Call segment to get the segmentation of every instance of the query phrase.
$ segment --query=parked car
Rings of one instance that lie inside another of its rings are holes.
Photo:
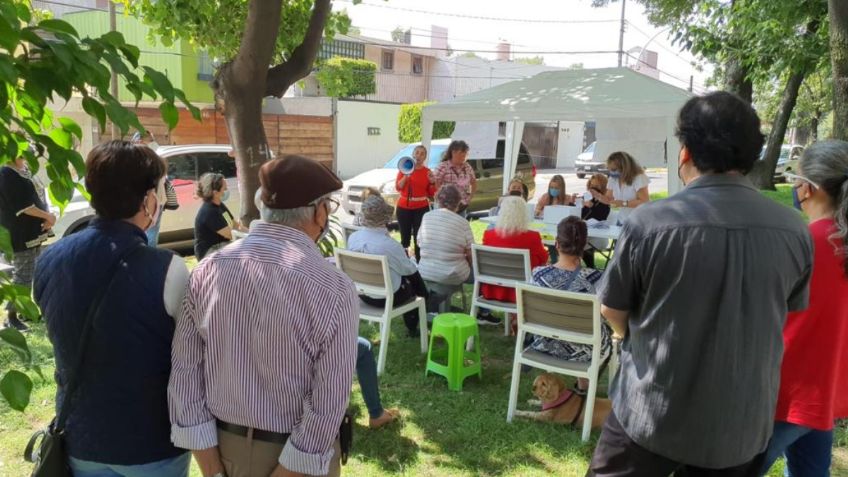
[[[411,157],[415,147],[422,143],[412,143],[403,148],[381,168],[365,172],[345,181],[340,197],[343,209],[352,215],[358,213],[361,205],[361,193],[368,187],[376,188],[390,205],[394,205],[400,196],[394,187],[398,171],[398,161],[405,156]],[[496,146],[496,158],[484,159],[468,159],[478,180],[478,187],[469,207],[470,212],[487,210],[497,205],[498,199],[502,194],[503,187],[504,157],[505,143],[504,139],[499,139]],[[534,195],[536,169],[526,148],[523,143],[520,147],[516,173],[521,175],[528,186],[530,197]],[[450,143],[450,139],[432,140],[428,158],[428,167],[434,170],[441,161],[442,156]]]
[[[597,141],[593,141],[583,152],[578,155],[575,161],[575,168],[576,174],[579,179],[584,179],[587,175],[597,173],[607,173],[606,164],[605,160],[595,160],[594,153]]]
[[[792,173],[797,171],[798,167],[798,163],[805,147],[798,145],[782,145],[780,153],[774,174],[774,180],[777,182],[785,182],[784,172],[788,172]],[[765,151],[763,148],[763,155]]]
[[[168,175],[176,192],[179,205],[177,210],[163,212],[159,243],[161,247],[179,250],[187,250],[193,248],[194,234],[194,221],[197,213],[203,201],[195,196],[196,182],[204,173],[214,172],[223,174],[227,180],[230,197],[226,203],[235,216],[239,209],[239,190],[237,182],[235,160],[228,155],[232,148],[228,145],[200,144],[198,145],[162,146],[155,150],[168,164]],[[62,216],[57,221],[54,231],[57,237],[69,235],[84,228],[94,216],[94,211],[80,193],[76,191],[74,197]]]

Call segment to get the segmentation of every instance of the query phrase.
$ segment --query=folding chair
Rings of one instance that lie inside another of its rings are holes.
[[[360,320],[375,322],[379,324],[381,341],[378,358],[377,369],[378,375],[382,374],[385,368],[387,350],[389,341],[392,318],[400,316],[409,311],[417,309],[419,317],[421,353],[427,353],[427,330],[426,307],[424,298],[416,297],[413,301],[396,307],[393,302],[393,293],[387,258],[383,256],[359,253],[337,248],[335,250],[336,266],[353,280],[358,293],[379,298],[385,298],[385,306],[381,308],[365,304],[360,301]]]
[[[516,286],[518,314],[518,326],[507,417],[507,423],[512,421],[516,409],[522,364],[547,371],[588,379],[589,387],[586,396],[582,433],[582,441],[588,441],[590,435],[593,411],[600,371],[602,366],[601,353],[602,339],[600,305],[597,295],[569,292],[526,284],[520,284]],[[538,351],[524,349],[524,340],[527,333],[572,342],[592,345],[592,357],[589,363],[580,363],[562,360]]]
[[[475,317],[480,307],[510,313],[517,313],[516,304],[501,301],[485,299],[480,296],[480,284],[488,284],[514,288],[517,284],[529,282],[531,275],[529,251],[524,249],[515,249],[476,245],[472,245],[472,262],[474,277],[474,286],[470,314]],[[504,319],[504,335],[509,336],[510,324],[508,319]]]

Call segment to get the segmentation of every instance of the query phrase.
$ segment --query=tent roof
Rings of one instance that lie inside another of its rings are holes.
[[[604,69],[570,70],[543,72],[532,77],[507,83],[466,95],[450,101],[426,106],[423,110],[423,120],[510,121],[581,120],[624,118],[675,117],[680,107],[693,95],[686,91],[626,68],[608,68]]]

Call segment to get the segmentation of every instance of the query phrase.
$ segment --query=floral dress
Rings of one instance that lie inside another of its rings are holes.
[[[532,273],[534,284],[548,288],[580,293],[596,293],[595,285],[602,276],[602,272],[589,268],[579,268],[573,271],[564,270],[551,265],[535,268]],[[529,348],[555,357],[563,360],[575,362],[590,362],[592,353],[592,346],[587,344],[569,342],[546,337],[535,336]],[[610,355],[612,330],[606,322],[602,321],[601,331],[602,335],[601,359],[604,360]]]

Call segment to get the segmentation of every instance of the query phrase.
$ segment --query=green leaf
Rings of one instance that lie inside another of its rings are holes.
[[[59,128],[55,128],[48,132],[48,136],[58,145],[63,148],[68,149],[73,147],[73,142],[71,134],[67,131],[63,129]]]
[[[82,101],[83,108],[86,113],[96,118],[99,124],[101,131],[105,129],[106,119],[106,112],[104,106],[92,97],[85,97]]]
[[[7,83],[12,84],[16,83],[18,78],[18,73],[16,68],[12,61],[10,56],[5,54],[0,54],[0,80]],[[3,89],[5,89],[5,85],[3,85]]]
[[[27,363],[31,361],[31,353],[28,347],[26,339],[21,332],[13,328],[10,327],[0,330],[0,339],[9,346]]]
[[[171,83],[165,75],[149,67],[145,66],[142,68],[145,72],[145,77],[151,81],[155,89],[168,101],[173,102],[175,96],[174,89]]]
[[[23,2],[18,3],[16,2],[17,15],[23,23],[28,23],[32,20],[32,15],[27,5]]]
[[[119,47],[120,51],[124,54],[125,58],[129,61],[133,68],[138,68],[138,62],[140,55],[140,50],[137,46],[127,44],[123,46]]]
[[[160,105],[159,109],[164,122],[168,125],[169,130],[172,130],[177,125],[179,118],[179,112],[172,102],[164,102]]]
[[[76,122],[70,118],[66,117],[59,117],[58,121],[62,127],[64,129],[78,138],[82,140],[82,130],[80,126]]]
[[[25,374],[16,370],[9,370],[0,381],[0,392],[9,404],[11,408],[20,411],[24,411],[28,405],[33,385],[31,379]]]
[[[0,45],[8,51],[15,51],[20,40],[20,35],[5,18],[0,17]]]
[[[1,226],[0,227],[0,251],[5,255],[7,259],[11,259],[13,252],[11,238],[10,234],[8,230]]]
[[[56,19],[46,19],[38,23],[38,28],[51,32],[64,33],[71,35],[78,38],[80,36],[75,29],[71,25],[64,21]]]
[[[22,315],[31,320],[36,320],[40,319],[41,315],[39,308],[32,300],[31,295],[30,297],[31,291],[28,287],[22,287],[21,293],[20,293],[15,296],[14,303],[16,308]]]
[[[111,31],[104,34],[99,39],[103,41],[116,48],[119,48],[126,45],[126,42],[123,35],[117,31]]]
[[[65,45],[61,43],[50,42],[48,44],[51,50],[66,68],[70,69],[73,64],[73,55]]]

